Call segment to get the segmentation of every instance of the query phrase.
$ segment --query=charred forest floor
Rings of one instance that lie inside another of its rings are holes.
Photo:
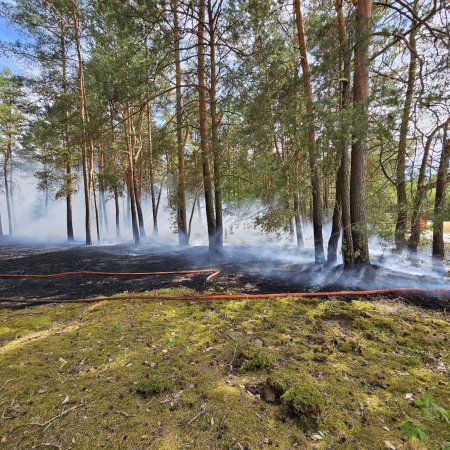
[[[226,247],[222,255],[209,254],[207,247],[192,247],[181,249],[176,246],[164,246],[148,243],[137,247],[125,244],[86,247],[79,245],[50,247],[37,245],[13,245],[0,242],[0,272],[8,274],[39,273],[43,274],[73,271],[147,272],[216,268],[222,273],[207,283],[205,274],[143,277],[110,277],[74,276],[55,279],[0,279],[0,298],[13,297],[27,299],[73,299],[112,295],[124,292],[135,293],[156,289],[180,287],[194,289],[200,293],[212,292],[223,293],[233,292],[246,293],[310,292],[319,291],[359,290],[404,287],[415,288],[450,289],[450,274],[443,272],[431,277],[424,269],[424,275],[410,274],[373,265],[357,270],[343,270],[342,266],[333,266],[313,263],[314,255],[306,251],[300,253],[291,248]],[[410,295],[402,296],[405,300],[423,306],[441,308],[446,306],[448,299],[441,295]]]
[[[367,299],[355,297],[343,299],[270,299],[234,301],[182,302],[107,301],[93,304],[57,304],[18,308],[0,304],[0,449],[56,448],[67,449],[285,449],[448,449],[449,365],[450,322],[444,308],[421,308],[407,299]],[[343,276],[335,269],[283,262],[283,257],[257,260],[242,249],[238,256],[211,257],[201,248],[162,251],[146,247],[136,249],[124,246],[84,248],[78,247],[53,248],[5,246],[0,249],[0,264],[2,273],[46,273],[73,270],[152,271],[218,267],[223,273],[208,285],[204,275],[129,279],[66,278],[57,280],[0,280],[0,297],[19,296],[30,298],[73,298],[141,292],[182,296],[210,292],[272,292],[305,290],[340,285]],[[405,283],[390,273],[376,268],[365,274],[352,275],[344,285],[367,288],[380,283]],[[409,277],[411,283],[423,284],[421,277]]]

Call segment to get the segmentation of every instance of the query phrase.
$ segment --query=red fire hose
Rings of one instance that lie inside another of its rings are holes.
[[[42,299],[6,298],[0,298],[0,302],[11,303],[44,304],[42,303],[90,303],[102,301],[149,300],[179,300],[183,301],[214,300],[214,299],[225,300],[278,298],[295,297],[295,298],[316,297],[357,296],[365,296],[383,294],[389,294],[412,293],[419,294],[424,293],[442,295],[446,297],[441,300],[450,300],[450,289],[439,289],[417,288],[400,287],[396,288],[366,290],[354,291],[349,290],[326,292],[310,292],[251,294],[213,294],[194,296],[156,295],[132,295],[112,297],[78,298],[80,299],[50,299],[46,298]],[[201,269],[197,270],[186,270],[159,272],[104,272],[90,271],[68,272],[45,274],[0,274],[0,278],[29,278],[40,279],[82,275],[105,276],[150,276],[180,274],[198,274],[209,273],[207,281],[220,274],[219,269]]]

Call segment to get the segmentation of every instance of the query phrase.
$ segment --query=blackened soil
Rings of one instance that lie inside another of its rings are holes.
[[[137,277],[115,277],[75,276],[52,279],[0,279],[0,305],[2,298],[12,297],[27,300],[52,299],[75,299],[126,292],[133,293],[171,287],[184,287],[196,289],[200,292],[207,290],[216,292],[233,291],[248,293],[261,293],[351,290],[409,287],[428,287],[434,289],[450,289],[449,277],[427,277],[395,272],[376,266],[371,266],[361,270],[345,271],[339,266],[320,265],[312,263],[312,255],[288,254],[293,250],[282,250],[267,257],[267,253],[251,247],[227,247],[222,255],[211,255],[204,246],[182,249],[172,246],[163,247],[148,243],[137,247],[126,245],[95,246],[87,247],[81,245],[50,247],[6,243],[0,246],[0,273],[10,274],[33,273],[45,274],[72,271],[145,272],[216,268],[222,273],[207,283],[207,275],[180,275]],[[400,294],[393,295],[424,306],[445,306],[449,300],[448,295],[442,294],[425,295]]]

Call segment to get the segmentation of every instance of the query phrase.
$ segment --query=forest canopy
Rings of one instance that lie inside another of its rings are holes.
[[[3,69],[0,75],[0,143],[4,208],[0,212],[0,234],[14,235],[14,185],[20,184],[19,172],[30,166],[46,199],[43,210],[52,198],[64,202],[68,241],[74,241],[74,221],[82,217],[85,243],[89,246],[115,227],[117,238],[124,234],[122,216],[128,216],[135,244],[150,234],[158,236],[158,228],[172,226],[181,245],[188,245],[196,207],[204,206],[210,250],[220,252],[224,242],[224,217],[237,209],[256,207],[255,226],[266,232],[288,233],[302,250],[305,245],[305,227],[312,223],[315,262],[336,261],[341,252],[346,267],[370,263],[368,237],[375,235],[391,240],[396,251],[418,251],[425,212],[432,223],[432,255],[438,260],[445,259],[444,222],[449,220],[448,187],[450,101],[449,10],[444,0],[296,0],[287,2],[275,0],[13,0],[1,2],[1,16],[21,38],[2,42],[2,53],[20,65],[20,70]],[[172,217],[170,223],[160,223],[161,202],[167,202]],[[75,196],[82,196],[84,209],[74,208]],[[145,218],[151,217],[152,229],[145,229]]]

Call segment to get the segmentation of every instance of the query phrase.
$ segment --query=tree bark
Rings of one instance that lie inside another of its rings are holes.
[[[135,245],[140,244],[140,236],[137,217],[136,204],[135,184],[134,177],[134,158],[131,134],[131,117],[129,104],[126,101],[124,109],[124,135],[126,147],[127,161],[128,165],[127,170],[127,179],[130,208],[132,229]]]
[[[87,156],[88,128],[88,118],[86,112],[86,99],[85,92],[84,69],[84,65],[82,55],[79,28],[79,18],[75,6],[72,11],[73,15],[73,19],[74,37],[77,51],[78,69],[79,104],[83,135],[82,152],[82,166],[85,204],[85,237],[86,245],[92,245],[91,228],[91,187],[90,178],[88,172]]]
[[[323,243],[322,226],[322,218],[323,214],[322,205],[320,181],[316,143],[313,98],[309,66],[307,58],[307,52],[301,8],[301,0],[294,0],[294,5],[298,38],[300,50],[301,63],[303,74],[303,83],[306,101],[306,109],[308,120],[307,126],[308,130],[308,148],[309,162],[311,174],[312,199],[312,209],[314,237],[315,261],[320,263],[325,260]]]
[[[177,221],[179,245],[184,246],[188,245],[189,240],[187,226],[186,202],[185,185],[184,150],[183,132],[182,131],[183,124],[182,97],[181,84],[182,80],[180,56],[180,31],[178,15],[178,0],[173,0],[172,4],[174,32],[173,33],[175,50],[176,94],[176,111],[177,133],[178,178],[177,197]]]
[[[118,191],[117,187],[115,187],[114,192],[115,213],[116,236],[116,238],[120,239],[121,235],[120,230],[120,218],[119,199]]]
[[[372,10],[372,0],[358,0],[356,8],[356,22],[354,76],[353,96],[355,116],[354,120],[351,162],[350,197],[352,232],[353,248],[355,264],[360,265],[370,264],[365,198],[368,151],[367,141],[368,137],[368,105],[369,83],[369,46]]]
[[[197,53],[198,59],[198,83],[200,131],[200,145],[202,156],[202,162],[204,189],[209,245],[210,251],[216,251],[216,246],[215,235],[216,233],[214,207],[210,163],[210,158],[208,140],[207,115],[206,104],[206,98],[207,92],[205,82],[205,45],[204,40],[205,18],[205,0],[199,0],[199,16],[197,37],[198,37]]]
[[[433,239],[432,252],[433,258],[440,260],[444,260],[445,258],[444,235],[443,228],[443,216],[446,205],[446,197],[447,177],[450,154],[450,140],[448,137],[448,125],[446,125],[443,134],[443,139],[442,150],[436,184],[435,200],[433,226]]]
[[[7,133],[7,140],[6,151],[4,154],[4,164],[3,168],[4,174],[4,182],[5,196],[7,208],[8,226],[8,230],[9,236],[13,236],[13,223],[11,203],[11,196],[9,179],[8,174],[8,170],[12,153],[12,137],[10,133]]]
[[[216,61],[216,31],[217,21],[220,13],[219,11],[213,12],[212,0],[208,0],[209,41],[210,53],[210,104],[211,126],[211,144],[213,157],[214,175],[214,189],[215,211],[215,241],[216,250],[221,251],[223,247],[223,222],[222,199],[222,179],[221,172],[222,168],[221,153],[219,138],[219,127],[220,125],[217,112],[217,84]]]
[[[442,128],[448,127],[450,121],[450,117],[445,123],[439,125],[432,130],[427,139],[424,149],[421,165],[419,172],[416,192],[413,201],[413,207],[411,221],[411,232],[408,241],[408,250],[412,252],[417,252],[418,247],[420,240],[420,232],[421,208],[427,191],[426,174],[431,146],[435,136]]]
[[[395,240],[396,250],[400,251],[406,246],[406,233],[408,213],[408,203],[406,189],[406,179],[405,174],[406,164],[407,142],[408,128],[413,97],[417,63],[416,40],[417,27],[410,33],[409,40],[409,49],[410,59],[408,73],[407,87],[403,109],[401,123],[397,157],[396,180],[397,206],[397,214],[395,236]],[[417,15],[419,0],[414,0],[413,10]]]
[[[343,234],[342,245],[342,251],[344,266],[348,268],[353,265],[353,244],[351,230],[350,195],[349,163],[348,144],[348,130],[346,112],[349,108],[350,98],[351,54],[344,16],[343,5],[343,0],[335,0],[335,6],[337,14],[339,37],[340,75],[340,87],[341,91],[339,108],[340,114],[339,122],[340,134],[339,146],[340,162],[336,180],[336,198],[333,216],[333,227],[328,247],[328,260],[332,262],[337,261],[337,246],[342,227]]]
[[[66,155],[66,225],[68,242],[73,242],[74,240],[73,220],[72,203],[72,196],[71,187],[72,181],[71,168],[71,164],[69,152],[69,134],[68,130],[69,110],[66,96],[68,91],[67,70],[67,60],[65,34],[64,19],[61,18],[60,25],[60,44],[62,68],[62,84],[64,99],[64,111],[63,144]]]
[[[149,169],[150,185],[152,208],[153,230],[152,232],[153,236],[158,236],[158,215],[157,196],[155,190],[154,168],[153,153],[152,130],[152,120],[151,109],[150,104],[147,104],[147,123],[148,145],[148,153]]]

